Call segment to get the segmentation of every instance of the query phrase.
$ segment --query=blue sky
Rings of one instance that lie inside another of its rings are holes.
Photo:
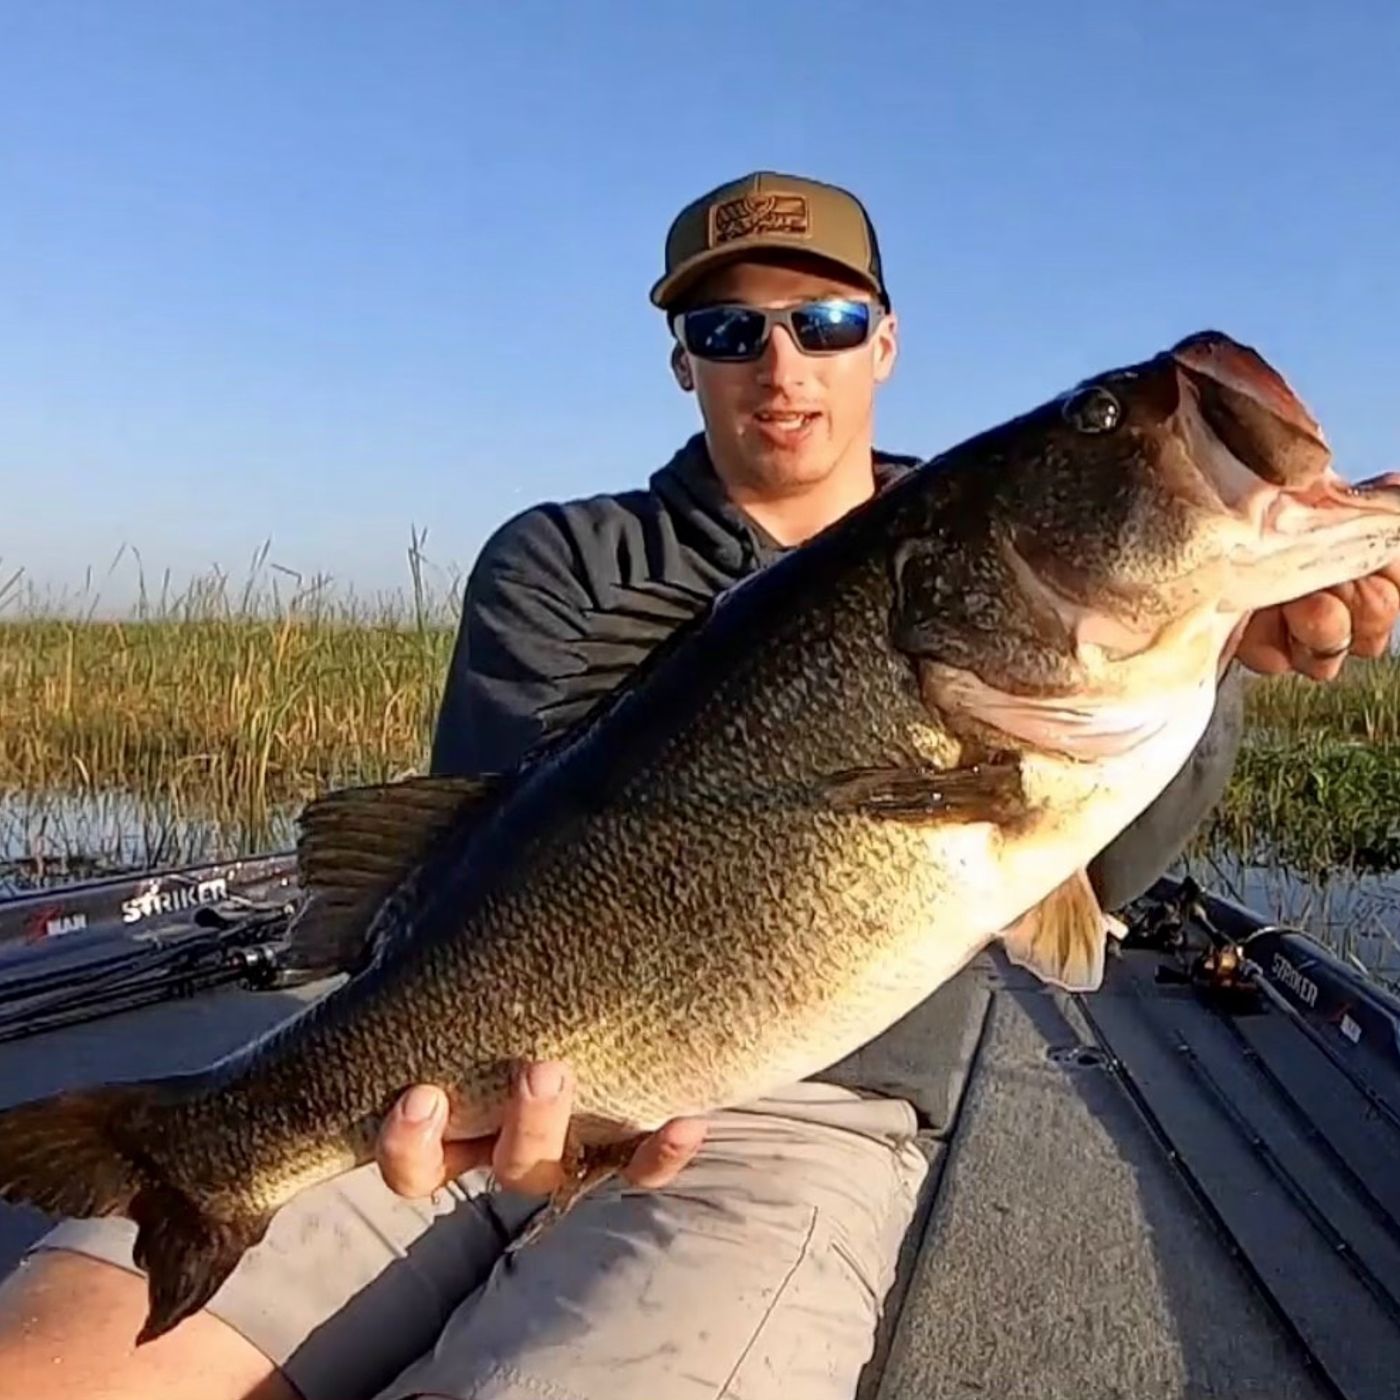
[[[220,566],[238,578],[267,536],[273,561],[371,590],[404,586],[410,526],[429,527],[429,556],[465,568],[493,525],[535,501],[640,483],[696,425],[694,405],[669,382],[663,322],[646,300],[671,215],[699,191],[753,167],[785,168],[850,185],[875,215],[903,331],[902,359],[878,411],[883,446],[931,454],[1083,376],[1210,325],[1256,343],[1291,378],[1325,424],[1348,476],[1400,466],[1400,7],[1382,0],[1305,3],[854,3],[479,3],[475,0],[174,0],[0,2],[0,578],[19,565],[41,586],[72,586],[127,544],[140,549],[150,575]],[[135,577],[123,563],[104,594],[120,602]]]

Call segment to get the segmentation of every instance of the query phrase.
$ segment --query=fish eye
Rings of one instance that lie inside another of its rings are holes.
[[[1122,415],[1121,405],[1114,395],[1101,386],[1087,386],[1071,393],[1066,400],[1062,409],[1064,420],[1081,433],[1094,434],[1112,431],[1120,423]]]

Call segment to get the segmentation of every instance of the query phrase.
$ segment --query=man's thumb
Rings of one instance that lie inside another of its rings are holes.
[[[439,1120],[445,1117],[447,1106],[446,1095],[437,1086],[420,1084],[412,1087],[398,1101],[395,1111],[400,1120],[415,1131],[423,1131],[438,1124]]]
[[[445,1164],[441,1137],[446,1121],[448,1105],[444,1091],[429,1085],[417,1085],[402,1095],[385,1120],[377,1145],[376,1157],[385,1183],[394,1193],[410,1198],[422,1198],[432,1195],[445,1181]]]

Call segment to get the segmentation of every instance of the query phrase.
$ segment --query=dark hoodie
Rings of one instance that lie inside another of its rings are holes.
[[[432,772],[475,774],[509,769],[540,737],[577,717],[635,666],[657,642],[722,589],[780,556],[785,550],[730,501],[710,462],[702,433],[695,436],[650,480],[648,489],[534,507],[508,521],[486,542],[472,570],[434,738]],[[1192,758],[1155,804],[1090,866],[1090,877],[1105,908],[1117,908],[1147,889],[1178,855],[1228,782],[1240,741],[1243,699],[1233,673],[1222,688],[1213,721]],[[902,1094],[937,1118],[941,1106],[921,1101],[929,1074],[941,1080],[936,1066],[921,1066],[892,1082],[886,1064],[911,1064],[910,1047],[890,1044],[890,1055],[864,1054],[856,1062],[881,1066],[869,1087]],[[917,463],[917,459],[876,453],[876,478],[880,490]],[[943,997],[951,1017],[972,1014],[966,997]],[[954,1025],[932,1036],[932,1043],[952,1045],[965,1039]],[[880,1040],[901,1035],[904,1022]]]

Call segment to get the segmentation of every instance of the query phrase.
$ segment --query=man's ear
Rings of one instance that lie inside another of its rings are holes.
[[[671,350],[670,362],[673,375],[680,388],[686,392],[692,392],[694,388],[694,380],[692,368],[688,357],[681,344],[675,344]]]
[[[890,311],[881,321],[875,332],[873,352],[874,379],[877,384],[883,383],[889,379],[893,372],[898,352],[898,323],[894,313]]]

